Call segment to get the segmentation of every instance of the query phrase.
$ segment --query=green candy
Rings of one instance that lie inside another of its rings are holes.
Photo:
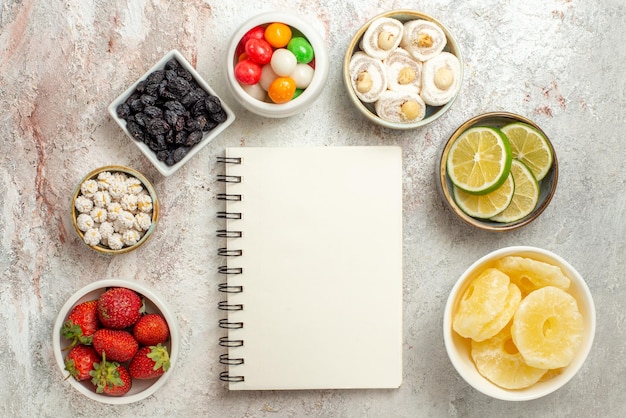
[[[288,42],[287,49],[292,52],[295,56],[298,63],[309,63],[314,57],[314,53],[313,48],[306,38],[302,37],[294,37]]]

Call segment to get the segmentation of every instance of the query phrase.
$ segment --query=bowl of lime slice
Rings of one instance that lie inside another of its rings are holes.
[[[480,229],[492,231],[507,231],[516,229],[535,221],[548,206],[556,190],[558,179],[558,163],[555,150],[546,133],[533,121],[517,114],[505,112],[490,112],[473,117],[457,128],[446,143],[441,155],[438,168],[438,183],[444,201],[451,211],[464,222]]]

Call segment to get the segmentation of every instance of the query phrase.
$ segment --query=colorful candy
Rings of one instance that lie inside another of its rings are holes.
[[[298,30],[280,22],[274,22],[267,25],[259,25],[249,30],[241,39],[235,52],[235,77],[245,91],[252,97],[259,100],[270,101],[277,104],[286,103],[296,98],[308,87],[312,80],[315,72],[314,54],[313,47],[302,33]]]

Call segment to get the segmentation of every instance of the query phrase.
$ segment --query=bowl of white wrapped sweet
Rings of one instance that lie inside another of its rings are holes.
[[[431,123],[445,113],[452,105],[460,90],[463,77],[463,63],[459,47],[449,30],[436,19],[420,12],[411,10],[394,10],[377,15],[364,24],[353,37],[345,55],[343,67],[344,82],[349,96],[356,107],[367,119],[382,126],[394,129],[413,129]]]
[[[134,169],[123,166],[111,165],[95,169],[82,178],[74,190],[71,201],[71,214],[74,227],[81,240],[90,247],[99,252],[109,254],[121,254],[135,249],[144,244],[156,228],[159,211],[159,203],[154,187],[147,178]]]

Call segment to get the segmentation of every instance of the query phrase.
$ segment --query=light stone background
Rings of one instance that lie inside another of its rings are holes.
[[[261,2],[202,0],[175,1],[157,0],[1,0],[0,5],[0,272],[0,356],[3,376],[0,380],[0,416],[35,417],[98,416],[151,417],[229,416],[236,417],[459,417],[546,416],[618,417],[626,415],[626,316],[625,257],[626,181],[624,138],[626,40],[624,0],[490,0],[444,1],[278,0]],[[221,225],[215,218],[218,167],[214,162],[227,146],[400,145],[404,152],[404,382],[399,390],[270,392],[229,393],[219,379],[218,317],[217,266],[224,262],[214,254],[222,243],[214,234]],[[455,280],[468,265],[489,251],[509,245],[532,245],[552,250],[570,261],[586,279],[597,304],[597,332],[594,346],[580,373],[562,389],[542,399],[518,403],[493,400],[475,391],[458,376],[445,353],[441,329],[444,303]],[[180,359],[167,385],[143,402],[114,407],[87,400],[67,384],[54,361],[51,343],[52,326],[59,309],[74,291],[101,278],[133,278],[150,285],[163,294],[174,309],[182,334]],[[461,122],[485,111],[511,111],[534,119],[554,141],[560,164],[559,186],[552,203],[537,221],[518,231],[501,234],[479,232],[454,219],[442,203],[435,184],[436,163],[445,141]],[[465,59],[465,75],[460,96],[446,115],[429,127],[406,132],[382,129],[369,123],[352,108],[341,80],[341,63],[350,38],[360,25],[379,12],[401,8],[415,8],[441,20],[456,36]],[[329,44],[331,68],[327,86],[320,98],[304,114],[284,120],[270,120],[252,115],[236,104],[224,85],[223,62],[227,41],[240,23],[260,10],[290,10],[311,18]],[[238,115],[234,124],[171,178],[161,177],[107,114],[105,107],[168,50],[179,49]],[[158,229],[148,243],[137,251],[112,258],[96,254],[77,239],[69,217],[69,196],[80,178],[95,167],[118,163],[136,168],[153,180],[163,207]]]

